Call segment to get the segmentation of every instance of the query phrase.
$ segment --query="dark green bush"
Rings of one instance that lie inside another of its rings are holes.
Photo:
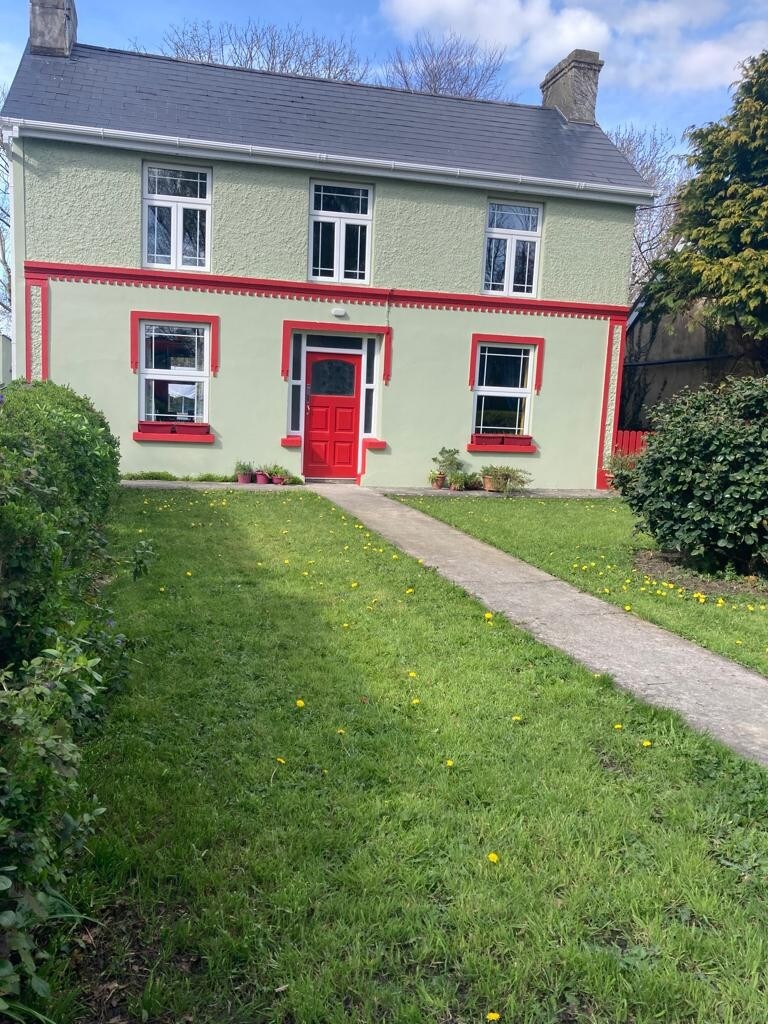
[[[612,467],[614,482],[639,520],[639,525],[653,536],[662,549],[681,553],[693,566],[712,572],[731,567],[742,573],[766,573],[768,569],[768,378],[729,378],[718,386],[705,386],[695,391],[684,391],[656,409],[653,418],[654,431],[648,438],[646,451],[632,463],[620,463]]]
[[[70,860],[91,833],[96,809],[79,791],[77,773],[80,755],[76,740],[100,710],[102,692],[121,678],[126,642],[111,626],[108,610],[100,606],[98,581],[104,577],[106,556],[101,528],[118,484],[118,446],[103,417],[87,401],[66,388],[49,383],[14,383],[1,393],[0,410],[0,1019],[23,1020],[32,1014],[21,1001],[32,991],[44,997],[47,987],[37,972],[46,955],[37,947],[38,935],[61,915],[73,916],[57,891],[66,878]],[[133,575],[144,572],[152,549],[146,542],[134,556]]]
[[[86,400],[67,388],[48,382],[30,384],[17,380],[4,391],[0,412],[0,667],[36,653],[44,641],[44,629],[58,627],[57,610],[66,607],[68,588],[78,585],[75,577],[101,542],[99,528],[117,488],[119,448],[102,415]]]

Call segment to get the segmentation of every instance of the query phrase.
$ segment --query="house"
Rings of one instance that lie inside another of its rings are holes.
[[[121,442],[124,471],[231,472],[236,458],[283,463],[296,474],[390,486],[423,484],[433,454],[443,446],[459,448],[471,470],[493,461],[527,469],[539,487],[603,487],[614,438],[627,313],[628,275],[635,208],[653,193],[594,122],[600,55],[577,49],[545,76],[541,106],[471,100],[193,63],[77,43],[73,0],[32,0],[30,40],[2,111],[3,138],[11,156],[16,295],[15,339],[19,372],[69,384],[103,409]]]

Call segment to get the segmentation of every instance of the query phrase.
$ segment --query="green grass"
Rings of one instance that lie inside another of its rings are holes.
[[[489,625],[479,604],[312,494],[124,492],[113,534],[118,550],[150,537],[160,555],[148,578],[111,586],[116,620],[129,634],[145,636],[130,683],[85,751],[84,776],[108,810],[70,898],[103,925],[81,927],[75,970],[59,974],[53,1015],[59,1022],[115,1020],[243,1024],[425,1024],[476,1024],[497,1011],[505,1024],[700,1022],[765,1024],[768,787],[767,774],[690,731],[674,715],[646,707],[495,617]]]
[[[523,498],[500,501],[419,497],[399,499],[409,505],[528,562],[582,589],[731,659],[768,675],[768,593],[748,590],[737,594],[700,593],[695,585],[671,587],[669,577],[650,575],[634,566],[637,551],[654,548],[651,537],[633,532],[634,519],[621,500],[547,499]],[[717,588],[717,581],[708,581],[710,587]]]

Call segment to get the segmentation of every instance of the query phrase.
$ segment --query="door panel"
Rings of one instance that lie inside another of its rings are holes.
[[[304,455],[303,473],[306,477],[355,477],[357,473],[357,457],[359,442],[361,355],[356,353],[345,354],[309,352],[306,357],[307,405],[305,418]]]

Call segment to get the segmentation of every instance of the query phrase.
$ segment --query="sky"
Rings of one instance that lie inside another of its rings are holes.
[[[720,119],[730,107],[730,86],[738,77],[738,62],[768,45],[768,0],[576,0],[572,3],[555,0],[333,0],[263,0],[259,6],[234,0],[133,0],[123,3],[77,0],[80,42],[130,49],[134,40],[150,51],[159,51],[167,25],[197,19],[243,21],[250,17],[281,24],[291,20],[328,35],[349,34],[375,67],[395,45],[406,43],[419,31],[454,32],[506,50],[505,87],[510,99],[525,103],[540,103],[538,84],[548,69],[574,48],[596,49],[605,61],[600,81],[597,118],[606,130],[628,123],[644,126],[658,125],[678,136],[689,126]],[[26,41],[28,0],[0,0],[0,83],[10,82]]]

